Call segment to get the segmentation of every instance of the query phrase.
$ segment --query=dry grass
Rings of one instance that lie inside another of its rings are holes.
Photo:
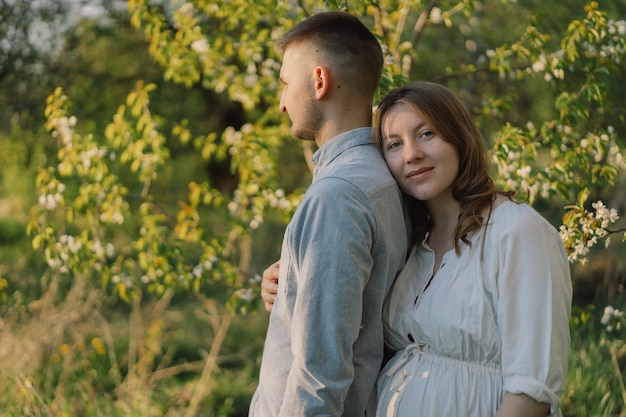
[[[137,300],[115,319],[105,317],[105,294],[77,278],[69,290],[61,289],[57,280],[51,280],[40,300],[27,303],[16,293],[0,317],[0,359],[4,365],[0,369],[0,408],[3,416],[147,416],[185,417],[217,414],[209,408],[237,409],[232,398],[212,399],[218,380],[228,376],[220,367],[220,360],[233,361],[232,355],[220,356],[227,336],[236,317],[221,308],[215,300],[198,297],[194,304],[193,317],[202,323],[206,331],[194,336],[199,355],[190,361],[175,359],[176,349],[171,343],[189,318],[174,309],[169,309],[173,294],[169,292],[157,300],[144,304]],[[239,391],[251,391],[252,380],[250,376],[236,383]]]

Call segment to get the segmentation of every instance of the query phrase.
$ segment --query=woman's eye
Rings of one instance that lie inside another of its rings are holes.
[[[433,131],[427,130],[423,131],[418,134],[418,139],[425,140],[430,138],[434,136],[435,135]]]
[[[392,142],[388,142],[387,147],[388,150],[392,150],[398,148],[400,146],[400,142],[398,141],[394,141]]]

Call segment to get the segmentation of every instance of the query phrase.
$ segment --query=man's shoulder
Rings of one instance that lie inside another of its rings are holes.
[[[347,182],[359,188],[368,189],[376,189],[382,187],[396,187],[396,183],[391,175],[383,158],[374,144],[363,144],[346,150],[338,156],[320,172],[315,181],[325,180],[326,181]]]
[[[381,195],[393,196],[400,199],[400,192],[396,182],[386,171],[377,172],[371,168],[367,172],[365,167],[359,167],[364,172],[338,172],[321,177],[313,183],[307,193],[312,197],[314,196],[328,198],[330,202],[334,203],[346,199],[357,199],[370,200]]]

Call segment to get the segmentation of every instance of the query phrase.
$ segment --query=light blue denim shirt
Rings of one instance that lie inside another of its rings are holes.
[[[322,146],[312,157],[315,168],[312,184],[286,230],[282,246],[278,293],[270,318],[262,361],[259,385],[251,404],[250,417],[348,416],[362,417],[376,380],[383,356],[383,337],[381,315],[383,302],[393,280],[404,263],[408,240],[402,207],[401,194],[374,142],[371,128],[361,128],[339,135]]]

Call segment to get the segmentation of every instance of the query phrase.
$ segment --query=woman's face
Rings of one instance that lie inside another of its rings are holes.
[[[452,185],[457,176],[459,168],[459,158],[456,149],[442,138],[434,131],[421,111],[415,109],[404,103],[397,103],[390,108],[381,123],[382,145],[384,158],[392,174],[402,190],[409,195],[419,200],[428,201],[452,196]]]

